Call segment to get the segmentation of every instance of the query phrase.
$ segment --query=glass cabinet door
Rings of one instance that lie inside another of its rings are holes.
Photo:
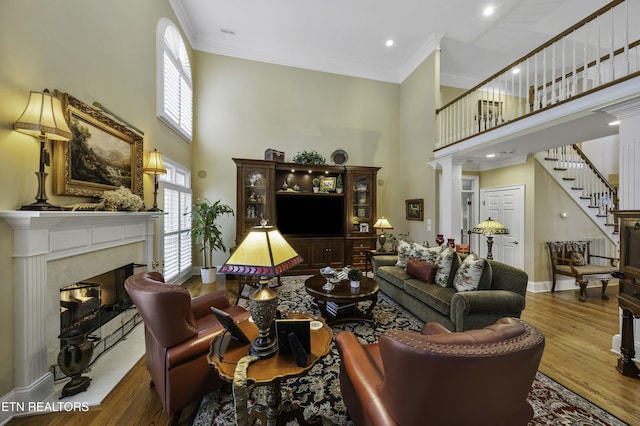
[[[370,177],[362,175],[354,176],[352,189],[353,193],[352,195],[353,205],[352,219],[353,231],[356,233],[371,233],[372,222],[371,185],[372,183]]]
[[[253,169],[246,172],[244,176],[244,211],[239,213],[244,215],[244,234],[246,235],[251,227],[259,225],[262,218],[266,218],[268,194],[267,193],[267,182],[265,170],[259,170]]]

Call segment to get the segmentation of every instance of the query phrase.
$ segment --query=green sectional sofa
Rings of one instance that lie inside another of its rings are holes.
[[[528,277],[524,271],[499,262],[488,260],[489,268],[485,268],[481,281],[486,282],[477,291],[457,291],[450,280],[446,287],[435,284],[428,284],[408,274],[405,269],[396,265],[398,257],[394,255],[381,255],[372,257],[374,278],[379,285],[380,290],[425,322],[436,321],[452,331],[462,331],[470,329],[478,329],[494,323],[502,317],[520,317],[521,312],[525,307],[525,299]],[[453,276],[462,259],[459,258],[452,268],[451,276]]]

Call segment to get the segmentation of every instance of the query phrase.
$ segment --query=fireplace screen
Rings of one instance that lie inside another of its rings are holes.
[[[86,333],[90,333],[96,330],[123,311],[133,306],[124,288],[124,281],[134,273],[134,268],[142,265],[129,264],[108,272],[67,286],[60,289],[60,330],[61,334],[73,328],[79,328]]]

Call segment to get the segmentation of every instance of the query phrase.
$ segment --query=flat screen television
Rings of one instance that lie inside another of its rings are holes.
[[[345,231],[344,224],[345,219],[344,204],[344,197],[315,195],[291,195],[287,196],[276,196],[276,205],[277,227],[282,234],[286,236],[317,237],[315,236],[336,237],[344,236]]]

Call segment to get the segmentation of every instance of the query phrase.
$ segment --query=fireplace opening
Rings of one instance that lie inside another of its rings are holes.
[[[60,289],[60,334],[64,333],[72,329],[78,328],[85,333],[92,333],[124,311],[134,306],[124,287],[125,280],[134,273],[134,269],[146,266],[132,263],[64,287]],[[98,341],[100,336],[89,336]]]

